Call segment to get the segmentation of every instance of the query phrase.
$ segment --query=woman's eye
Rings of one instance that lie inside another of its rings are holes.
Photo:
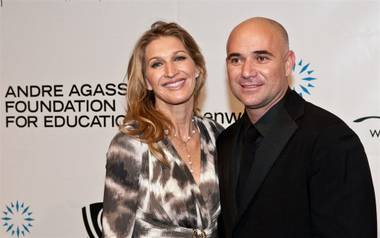
[[[182,61],[186,59],[186,56],[176,56],[175,59],[177,61]]]
[[[160,62],[155,62],[151,64],[152,69],[153,68],[157,68],[161,66],[163,64]]]

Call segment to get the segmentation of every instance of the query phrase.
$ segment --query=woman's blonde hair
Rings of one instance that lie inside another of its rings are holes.
[[[168,163],[162,151],[156,144],[165,137],[165,130],[169,130],[173,128],[172,121],[155,108],[155,99],[153,91],[148,91],[145,77],[145,71],[146,67],[145,56],[145,51],[148,44],[153,41],[161,37],[175,37],[181,41],[191,57],[199,71],[199,75],[196,79],[196,83],[194,93],[194,103],[193,110],[194,114],[198,114],[198,110],[197,106],[202,86],[203,87],[207,73],[204,58],[197,44],[191,35],[184,29],[176,23],[169,23],[158,21],[153,23],[150,29],[143,34],[137,42],[135,46],[129,61],[127,75],[127,112],[120,130],[125,133],[133,137],[137,138],[141,141],[148,144],[150,150],[162,163]]]

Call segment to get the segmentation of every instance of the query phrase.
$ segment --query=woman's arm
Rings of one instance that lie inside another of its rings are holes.
[[[138,141],[129,137],[125,134],[119,133],[112,141],[107,154],[106,175],[103,208],[103,216],[102,220],[103,224],[103,237],[108,238],[132,237],[133,230],[135,223],[135,217],[139,199],[141,162],[142,160],[141,143]]]

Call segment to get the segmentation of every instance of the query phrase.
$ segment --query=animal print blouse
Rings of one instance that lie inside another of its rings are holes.
[[[185,163],[179,157],[174,147],[167,138],[158,143],[169,162],[169,166],[162,165],[149,151],[147,144],[141,142],[122,133],[118,133],[111,142],[107,155],[106,176],[103,209],[103,236],[107,238],[134,237],[147,237],[151,238],[162,237],[217,237],[217,218],[220,212],[218,181],[216,171],[216,153],[215,142],[217,137],[223,128],[215,122],[205,118],[195,117],[195,124],[199,129],[201,137],[201,172],[199,185],[197,185]]]

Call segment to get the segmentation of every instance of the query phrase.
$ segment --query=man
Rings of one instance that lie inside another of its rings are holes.
[[[233,29],[227,42],[227,68],[230,87],[233,93],[245,106],[245,112],[243,116],[220,135],[217,142],[218,152],[218,166],[222,211],[219,224],[221,237],[251,238],[376,238],[377,229],[374,192],[368,162],[362,145],[357,135],[338,117],[304,100],[296,93],[289,89],[288,81],[295,59],[294,53],[289,50],[287,32],[279,23],[267,18],[257,17],[246,20]]]

